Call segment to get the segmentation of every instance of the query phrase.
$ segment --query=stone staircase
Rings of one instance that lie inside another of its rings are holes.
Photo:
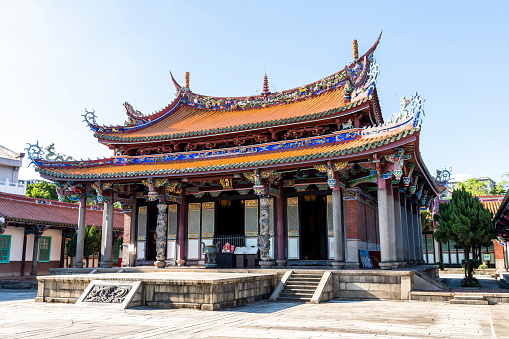
[[[462,295],[455,294],[453,300],[452,298],[449,302],[450,304],[454,304],[475,305],[488,305],[488,300],[485,300],[483,296],[481,295],[476,295],[460,294]]]
[[[285,301],[297,301],[310,302],[322,278],[323,274],[321,273],[309,273],[293,272],[286,282],[283,289],[278,296],[276,300]]]

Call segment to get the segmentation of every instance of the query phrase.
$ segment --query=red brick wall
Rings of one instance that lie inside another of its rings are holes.
[[[374,209],[356,200],[346,200],[346,228],[347,238],[359,239],[364,242],[379,243],[378,238],[378,228],[377,211]]]
[[[378,243],[378,239],[377,238],[378,232],[377,227],[378,229],[377,218],[377,211],[369,206],[365,206],[366,210],[366,222],[367,241],[371,243]]]
[[[498,243],[499,242],[494,241],[494,255],[495,259],[504,259],[503,246]]]
[[[21,261],[12,261],[8,263],[0,263],[0,276],[6,277],[13,276],[20,276],[21,268]],[[56,260],[57,261],[45,262],[38,262],[37,269],[38,275],[50,275],[50,268],[60,268],[60,261]],[[25,261],[25,276],[30,276],[30,273],[32,265],[32,261]]]

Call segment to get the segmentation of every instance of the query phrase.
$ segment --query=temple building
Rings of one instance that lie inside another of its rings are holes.
[[[362,266],[362,251],[379,252],[381,269],[389,269],[422,262],[423,257],[420,207],[433,207],[444,187],[429,174],[418,150],[424,100],[417,93],[409,99],[402,98],[401,110],[390,119],[384,121],[378,99],[376,81],[379,72],[374,53],[380,39],[363,55],[359,57],[355,40],[353,60],[340,71],[310,84],[277,93],[270,92],[266,76],[261,95],[241,97],[213,97],[194,93],[190,88],[188,72],[183,87],[171,76],[177,92],[174,101],[154,114],[144,115],[126,102],[127,122],[117,126],[102,126],[97,123],[95,112],[85,112],[84,117],[97,140],[112,150],[113,157],[96,160],[69,160],[53,151],[53,162],[43,158],[44,151],[36,144],[28,148],[28,155],[42,177],[54,181],[58,186],[60,195],[73,195],[81,199],[80,226],[78,230],[78,253],[87,196],[105,203],[105,221],[101,266],[112,266],[112,247],[113,203],[119,201],[125,210],[123,264],[127,266],[148,265],[195,265],[204,259],[202,246],[229,243],[242,247],[259,246],[261,266],[319,265],[337,268]],[[77,254],[76,267],[82,260]]]

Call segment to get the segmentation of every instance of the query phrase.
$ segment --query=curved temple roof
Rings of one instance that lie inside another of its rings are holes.
[[[380,36],[375,43],[365,54],[337,73],[305,86],[281,92],[247,97],[210,97],[192,93],[188,88],[182,87],[172,78],[178,92],[175,100],[162,110],[151,115],[145,116],[128,104],[124,104],[127,110],[128,120],[123,126],[107,127],[95,124],[95,116],[85,118],[91,129],[95,131],[95,136],[104,143],[125,143],[155,141],[223,133],[289,124],[300,121],[319,119],[323,116],[347,110],[372,99],[371,95],[374,91],[378,69],[373,54],[379,42]]]

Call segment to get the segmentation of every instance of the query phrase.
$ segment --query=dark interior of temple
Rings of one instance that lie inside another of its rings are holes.
[[[301,259],[306,260],[327,260],[327,238],[326,233],[327,229],[326,220],[326,195],[307,195],[301,197],[299,202],[301,206],[300,243],[301,255]]]

